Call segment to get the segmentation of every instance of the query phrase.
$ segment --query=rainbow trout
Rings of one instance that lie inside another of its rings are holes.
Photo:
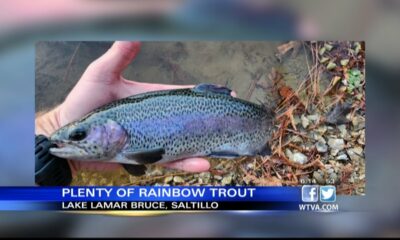
[[[236,158],[242,156],[265,155],[269,153],[268,141],[272,124],[272,114],[265,107],[237,98],[232,97],[230,89],[210,84],[200,84],[192,88],[150,92],[129,97],[112,102],[93,111],[81,119],[64,126],[53,134],[49,139],[58,146],[49,150],[53,155],[63,158],[76,160],[113,162],[122,164],[129,173],[135,175],[145,174],[145,164],[162,163],[192,157]]]

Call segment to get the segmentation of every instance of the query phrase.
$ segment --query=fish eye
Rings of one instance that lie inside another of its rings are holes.
[[[82,128],[78,128],[76,129],[75,129],[70,133],[69,138],[70,140],[75,141],[79,141],[84,139],[87,135],[86,130]]]

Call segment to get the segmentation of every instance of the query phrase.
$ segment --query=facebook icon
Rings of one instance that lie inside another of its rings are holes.
[[[314,185],[303,185],[302,188],[302,201],[305,202],[318,202],[318,186]]]

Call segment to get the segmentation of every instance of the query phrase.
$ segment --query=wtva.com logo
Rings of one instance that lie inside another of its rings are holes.
[[[325,186],[309,185],[305,185],[303,186],[302,187],[302,201],[305,202],[318,202],[319,199],[322,202],[335,202],[336,200],[336,190],[335,186]]]

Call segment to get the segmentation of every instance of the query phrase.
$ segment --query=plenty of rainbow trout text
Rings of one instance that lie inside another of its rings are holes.
[[[49,139],[58,146],[49,150],[53,155],[63,158],[84,161],[94,161],[113,162],[122,164],[128,172],[134,175],[144,174],[145,170],[144,164],[161,163],[192,157],[235,158],[242,156],[266,155],[269,151],[268,145],[271,129],[273,116],[265,107],[231,96],[231,90],[227,88],[209,84],[200,84],[192,88],[150,92],[129,97],[112,102],[93,111],[81,119],[64,126],[53,134]]]

